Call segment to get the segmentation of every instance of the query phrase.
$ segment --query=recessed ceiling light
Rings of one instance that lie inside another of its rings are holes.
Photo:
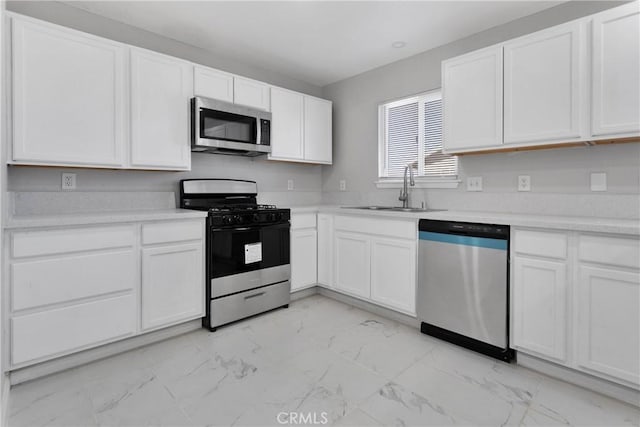
[[[406,42],[402,41],[396,41],[392,43],[392,47],[395,48],[402,48],[406,46]]]

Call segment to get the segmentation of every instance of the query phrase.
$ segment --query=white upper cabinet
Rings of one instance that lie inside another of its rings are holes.
[[[272,122],[271,145],[272,151],[268,159],[277,160],[327,164],[332,164],[332,102],[326,100],[305,95],[285,89],[271,87],[271,102]]]
[[[119,167],[123,165],[125,108],[125,92],[124,83],[126,50],[123,45],[86,34],[31,20],[13,18],[12,22],[13,142],[12,161],[15,163],[105,167]]]
[[[500,146],[502,142],[502,46],[496,46],[444,61],[442,65],[442,73],[444,108],[444,147],[447,152],[461,150]]]
[[[302,94],[284,89],[274,87],[271,90],[271,110],[272,114],[271,133],[271,145],[272,151],[269,158],[278,159],[302,159],[304,154],[303,147],[303,114],[304,98]]]
[[[332,164],[332,102],[322,99],[306,96],[304,98],[304,159],[312,162]]]
[[[225,101],[232,103],[234,100],[234,77],[232,74],[209,68],[195,65],[194,68],[194,95]]]
[[[149,51],[131,48],[131,165],[138,168],[161,169],[189,169],[191,157],[190,146],[190,99],[193,95],[193,67],[190,63]]]
[[[592,26],[593,33],[592,60],[592,134],[596,136],[628,136],[623,134],[638,134],[640,130],[640,7],[637,1],[594,15]]]
[[[555,141],[564,142],[586,136],[585,128],[586,122],[584,115],[587,104],[585,73],[587,67],[585,47],[586,39],[584,21],[576,21],[519,38],[504,44],[504,143],[534,143]]]
[[[258,81],[237,76],[234,76],[234,103],[256,108],[263,110],[270,111],[270,87],[266,84]]]

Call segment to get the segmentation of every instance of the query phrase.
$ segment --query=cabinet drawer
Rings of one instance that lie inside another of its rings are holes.
[[[316,228],[316,213],[305,213],[301,214],[291,214],[291,229],[314,228]]]
[[[204,233],[204,225],[203,220],[189,220],[191,221],[169,222],[163,222],[143,225],[142,234],[142,242],[144,245],[160,243],[176,242],[194,240],[199,240],[203,239]]]
[[[13,258],[60,254],[64,253],[127,247],[133,246],[135,239],[135,231],[133,226],[120,226],[116,227],[88,228],[13,233],[11,241],[12,245],[12,254]]]
[[[516,230],[514,234],[514,249],[518,253],[546,257],[565,259],[567,256],[567,235],[563,233],[546,232],[523,230]]]
[[[416,221],[403,221],[362,217],[356,216],[336,216],[334,222],[336,230],[342,230],[352,232],[372,234],[404,239],[416,239],[417,233]]]
[[[11,358],[14,365],[62,354],[102,343],[117,338],[126,336],[135,332],[136,324],[136,304],[134,295],[126,295],[28,315],[14,317],[11,321],[11,333],[12,349]]]
[[[123,251],[76,256],[68,256],[60,258],[15,263],[11,265],[11,298],[12,310],[19,310],[109,293],[119,291],[133,289],[136,278],[136,255],[132,249]]]
[[[633,238],[621,238],[602,236],[581,235],[579,239],[579,257],[580,261],[592,262],[618,266],[640,269],[640,240]]]

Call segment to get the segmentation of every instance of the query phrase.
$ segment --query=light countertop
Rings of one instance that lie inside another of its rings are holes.
[[[291,207],[292,214],[311,212],[322,212],[346,215],[360,215],[384,217],[414,219],[427,219],[494,224],[503,224],[518,227],[526,227],[606,233],[634,235],[640,235],[640,219],[629,219],[565,216],[557,215],[544,215],[454,210],[446,211],[420,212],[403,212],[384,210],[367,210],[336,206],[319,205],[317,206],[299,206]]]
[[[148,221],[171,220],[198,218],[205,218],[208,212],[183,209],[167,209],[165,210],[149,210],[115,211],[96,213],[63,214],[55,215],[42,215],[16,216],[8,218],[3,228],[8,229],[33,228],[40,227],[65,226],[119,223]]]

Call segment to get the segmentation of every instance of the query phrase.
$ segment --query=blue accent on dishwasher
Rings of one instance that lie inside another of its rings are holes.
[[[419,239],[447,243],[487,248],[503,250],[507,250],[507,240],[503,239],[499,239],[467,236],[460,235],[439,233],[420,231],[419,234]]]

